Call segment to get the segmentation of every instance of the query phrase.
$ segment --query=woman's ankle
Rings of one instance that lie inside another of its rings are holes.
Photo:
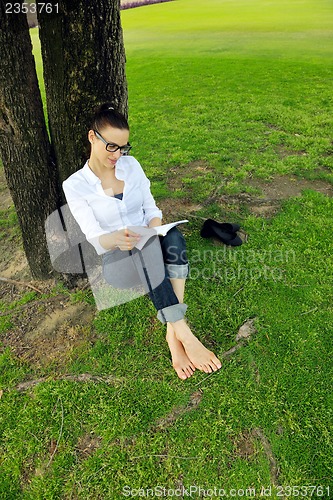
[[[190,328],[184,319],[181,319],[171,324],[174,331],[175,335],[180,342],[185,342],[194,336]]]

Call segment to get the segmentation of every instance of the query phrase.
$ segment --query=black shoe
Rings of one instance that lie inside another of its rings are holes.
[[[243,243],[241,239],[236,233],[240,228],[239,224],[227,223],[220,223],[211,219],[207,219],[204,223],[200,233],[201,236],[205,238],[213,237],[218,239],[227,245],[235,246],[239,246]]]

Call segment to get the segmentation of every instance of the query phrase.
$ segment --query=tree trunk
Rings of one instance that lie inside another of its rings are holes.
[[[45,221],[64,201],[60,183],[72,173],[82,166],[87,157],[86,153],[88,121],[95,106],[105,101],[112,101],[116,108],[127,115],[127,87],[125,73],[125,55],[120,18],[120,0],[60,0],[50,9],[51,3],[45,8],[38,13],[51,144],[46,129],[26,15],[21,13],[6,13],[6,0],[0,0],[0,155],[4,164],[6,178],[18,216],[22,234],[24,248],[32,274],[36,278],[47,278],[52,270],[45,235]],[[22,0],[18,0],[15,5],[22,4]]]
[[[88,121],[95,106],[105,101],[111,101],[117,109],[127,115],[127,86],[125,74],[125,54],[120,17],[120,0],[77,0],[58,0],[58,12],[48,13],[44,10],[38,16],[40,27],[40,35],[43,59],[44,75],[51,140],[56,154],[56,160],[61,182],[83,165],[87,158],[87,141]]]
[[[45,237],[44,226],[45,218],[56,209],[59,189],[56,181],[57,175],[45,122],[33,55],[26,14],[6,13],[6,0],[0,0],[0,45],[1,49],[0,66],[0,152],[8,185],[16,210],[22,234],[24,249],[33,278],[46,278],[52,269]]]

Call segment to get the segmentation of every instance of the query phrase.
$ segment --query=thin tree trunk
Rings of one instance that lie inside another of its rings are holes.
[[[24,248],[32,275],[36,278],[46,278],[52,270],[44,230],[44,224],[47,216],[55,210],[57,205],[57,173],[52,157],[50,142],[47,133],[33,55],[26,14],[6,14],[6,1],[0,0],[0,47],[1,51],[0,64],[0,153],[3,163],[8,186],[15,206],[22,234]]]
[[[44,75],[50,131],[61,182],[84,164],[87,158],[86,147],[88,143],[87,137],[88,121],[94,107],[105,101],[112,101],[116,108],[127,115],[127,86],[125,74],[125,55],[120,17],[120,0],[59,0],[59,12],[48,13],[44,11],[39,14],[40,35],[43,58]]]

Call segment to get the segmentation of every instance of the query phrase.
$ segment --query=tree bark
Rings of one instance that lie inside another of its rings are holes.
[[[33,278],[45,278],[52,270],[44,230],[45,218],[57,208],[58,194],[61,190],[57,186],[57,173],[47,132],[33,54],[26,14],[6,14],[6,1],[0,0],[0,45],[1,49],[0,66],[0,155],[2,159],[7,183],[14,203],[22,233],[24,249]]]
[[[117,109],[127,115],[127,86],[125,72],[125,54],[120,17],[120,0],[77,0],[59,0],[59,10],[50,14],[43,12],[38,15],[40,31],[49,124],[51,139],[56,155],[56,161],[60,175],[61,182],[83,165],[87,158],[87,145],[88,121],[95,106],[105,101],[112,101]]]
[[[6,13],[6,0],[0,0],[0,153],[4,166],[7,181],[17,213],[22,233],[23,245],[33,277],[43,279],[48,277],[52,270],[45,235],[45,220],[65,202],[60,183],[84,164],[86,157],[88,121],[95,106],[105,101],[111,101],[117,109],[127,115],[127,86],[125,74],[125,55],[120,17],[120,0],[61,0],[52,3],[54,8],[41,10],[38,15],[43,62],[50,140],[47,132],[26,15],[21,13]],[[18,0],[15,4],[22,4],[22,0]]]

